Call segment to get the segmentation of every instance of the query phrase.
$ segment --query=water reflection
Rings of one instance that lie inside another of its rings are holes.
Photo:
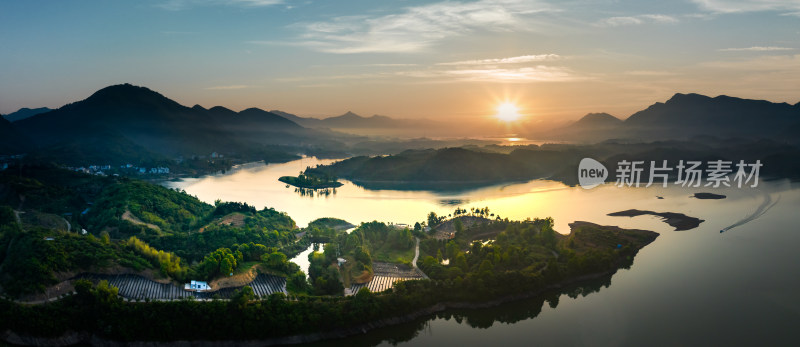
[[[403,324],[372,330],[363,335],[347,338],[347,346],[375,346],[383,344],[396,345],[414,340],[421,335],[435,336],[440,333],[447,335],[447,332],[437,332],[438,327],[431,322],[440,321],[453,321],[460,325],[464,324],[474,329],[488,329],[496,325],[495,323],[512,324],[536,318],[541,313],[545,303],[552,309],[556,308],[562,300],[572,300],[590,295],[610,286],[612,275],[608,275],[595,279],[566,286],[562,289],[549,291],[530,298],[512,301],[493,307],[477,309],[450,309]],[[341,345],[342,341],[330,340],[310,344],[306,346],[336,346]],[[526,341],[510,341],[502,337],[503,343],[523,343]]]
[[[337,191],[336,188],[311,188],[295,187],[293,191],[301,196],[310,198],[319,197],[324,197],[326,198],[332,195],[336,195]],[[291,188],[288,184],[286,188]]]
[[[752,212],[753,200],[760,197],[760,192],[750,189],[719,189],[714,192],[728,195],[727,199],[712,201],[689,198],[697,190],[683,187],[619,188],[609,184],[589,190],[567,186],[559,182],[538,180],[521,183],[507,183],[455,191],[399,190],[375,190],[363,188],[346,180],[341,180],[344,185],[324,193],[285,187],[278,179],[282,176],[295,175],[306,167],[334,162],[312,158],[305,158],[291,162],[265,165],[258,163],[237,167],[226,174],[173,182],[163,182],[168,187],[182,189],[208,203],[218,200],[245,202],[258,208],[271,207],[287,213],[301,227],[320,217],[337,217],[356,225],[362,222],[378,221],[408,224],[424,221],[430,211],[441,216],[451,214],[456,207],[467,209],[489,207],[504,218],[520,220],[539,217],[554,217],[556,232],[569,233],[568,224],[579,219],[606,225],[653,230],[658,232],[672,230],[656,218],[641,217],[627,218],[611,217],[606,214],[634,208],[653,211],[681,213],[708,221],[718,218],[725,224],[716,228],[716,232]],[[788,189],[778,182],[765,182],[763,191]]]
[[[394,327],[385,328],[347,339],[320,343],[326,345],[383,345],[403,343],[421,345],[489,345],[501,343],[505,346],[552,345],[652,345],[654,341],[661,345],[764,345],[763,332],[795,342],[800,319],[796,288],[800,286],[800,277],[790,275],[800,273],[800,254],[793,245],[800,243],[800,235],[797,231],[800,194],[797,184],[786,180],[764,182],[757,189],[720,188],[713,191],[728,197],[721,200],[704,200],[692,198],[697,189],[680,187],[618,188],[612,185],[601,186],[591,190],[569,187],[557,182],[539,180],[515,184],[504,184],[457,192],[378,190],[363,189],[345,180],[335,195],[322,199],[302,197],[278,181],[279,176],[295,175],[307,166],[332,162],[307,158],[293,162],[270,165],[257,164],[239,168],[223,175],[165,183],[169,187],[182,189],[211,204],[217,199],[246,202],[259,208],[269,206],[288,213],[301,227],[320,217],[338,217],[354,224],[376,220],[413,225],[432,211],[441,216],[449,214],[457,207],[464,209],[490,207],[493,212],[515,220],[549,216],[554,218],[557,232],[569,233],[568,223],[578,220],[660,232],[661,236],[636,255],[636,265],[615,275],[613,288],[595,293],[610,284],[610,278],[567,288],[554,295],[525,300],[490,309],[457,311],[452,310]],[[660,212],[675,212],[706,220],[697,229],[677,232],[655,216],[611,217],[606,214],[634,208]],[[292,259],[307,271],[307,257],[313,246]],[[718,231],[743,220],[750,221],[725,234]],[[759,209],[765,202],[764,193],[772,195],[774,207]],[[748,218],[761,213],[761,218]]]
[[[324,244],[312,243],[309,247],[292,258],[288,260],[298,265],[299,265],[301,270],[308,275],[308,271],[310,264],[308,257],[311,252],[320,252],[324,251]]]

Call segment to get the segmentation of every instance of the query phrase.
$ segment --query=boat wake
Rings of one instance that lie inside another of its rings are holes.
[[[721,233],[740,226],[750,222],[762,216],[773,207],[780,201],[780,194],[774,202],[772,196],[768,193],[764,193],[764,200],[753,213],[740,220],[733,224],[720,230],[720,234]]]

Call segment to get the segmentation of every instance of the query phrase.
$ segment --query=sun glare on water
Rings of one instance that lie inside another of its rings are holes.
[[[497,113],[495,116],[499,119],[508,122],[514,121],[520,118],[521,115],[518,112],[517,106],[509,102],[505,102],[500,104],[497,108]]]

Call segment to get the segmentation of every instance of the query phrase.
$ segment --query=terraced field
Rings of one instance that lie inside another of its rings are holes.
[[[353,294],[357,293],[359,289],[366,287],[372,292],[381,292],[392,288],[394,284],[399,281],[414,280],[418,280],[424,278],[424,274],[420,270],[408,267],[404,265],[400,264],[373,262],[373,279],[369,282],[361,284],[353,284],[350,289],[350,293]]]
[[[86,278],[96,283],[102,280],[107,280],[109,284],[119,288],[119,295],[130,300],[174,300],[192,296],[199,299],[208,299],[216,297],[223,299],[230,298],[240,287],[235,287],[223,288],[215,291],[199,292],[191,292],[183,289],[172,284],[162,284],[141,276],[129,274],[123,275],[82,275],[77,278]],[[282,277],[260,274],[249,285],[257,296],[266,296],[278,292],[287,293],[286,288],[286,280]]]

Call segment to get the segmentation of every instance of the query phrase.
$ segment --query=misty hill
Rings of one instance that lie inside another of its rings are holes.
[[[696,160],[705,163],[712,160],[745,161],[752,164],[759,159],[763,165],[760,179],[775,178],[800,178],[800,149],[780,142],[765,140],[730,140],[697,139],[689,141],[621,142],[611,141],[589,145],[562,144],[532,145],[520,147],[508,153],[491,152],[492,146],[477,148],[447,148],[435,150],[410,150],[392,156],[355,157],[328,165],[306,170],[310,174],[327,174],[346,179],[370,189],[414,189],[441,190],[469,188],[507,182],[541,179],[557,180],[572,185],[577,184],[578,163],[584,158],[593,158],[603,163],[611,172],[609,180],[614,183],[614,173],[619,162],[623,160],[640,160],[646,163],[642,177],[647,183],[650,162],[666,160],[674,167],[681,160]]]
[[[641,111],[636,112],[623,122],[607,114],[590,114],[568,126],[542,135],[584,142],[615,138],[647,140],[660,139],[686,139],[695,136],[712,136],[720,138],[742,137],[752,139],[770,139],[796,143],[800,143],[796,130],[800,130],[800,104],[776,103],[763,100],[754,100],[725,96],[710,97],[698,94],[682,94],[678,93],[664,103],[658,102]]]
[[[307,130],[293,122],[277,115],[258,109],[249,109],[237,112],[218,107],[207,110],[199,106],[189,108],[147,88],[124,84],[103,88],[86,99],[13,123],[15,130],[31,139],[39,149],[39,156],[52,157],[54,152],[67,157],[84,157],[115,163],[140,158],[159,160],[181,156],[208,155],[214,152],[230,155],[258,157],[263,152],[275,152],[266,145],[304,139]]]
[[[589,113],[574,123],[573,126],[578,127],[597,127],[608,128],[615,127],[621,125],[623,121],[607,113]]]
[[[519,149],[507,154],[460,148],[445,148],[436,150],[410,150],[391,156],[355,157],[326,166],[310,169],[308,173],[326,173],[347,179],[369,188],[420,189],[447,189],[486,185],[502,182],[525,180],[546,177],[560,170],[559,162],[572,162],[571,158],[579,161],[577,153],[556,151]]]
[[[46,112],[51,111],[51,109],[46,107],[36,108],[32,109],[28,108],[22,108],[15,112],[1,116],[11,122],[13,122],[31,117],[38,114]]]

